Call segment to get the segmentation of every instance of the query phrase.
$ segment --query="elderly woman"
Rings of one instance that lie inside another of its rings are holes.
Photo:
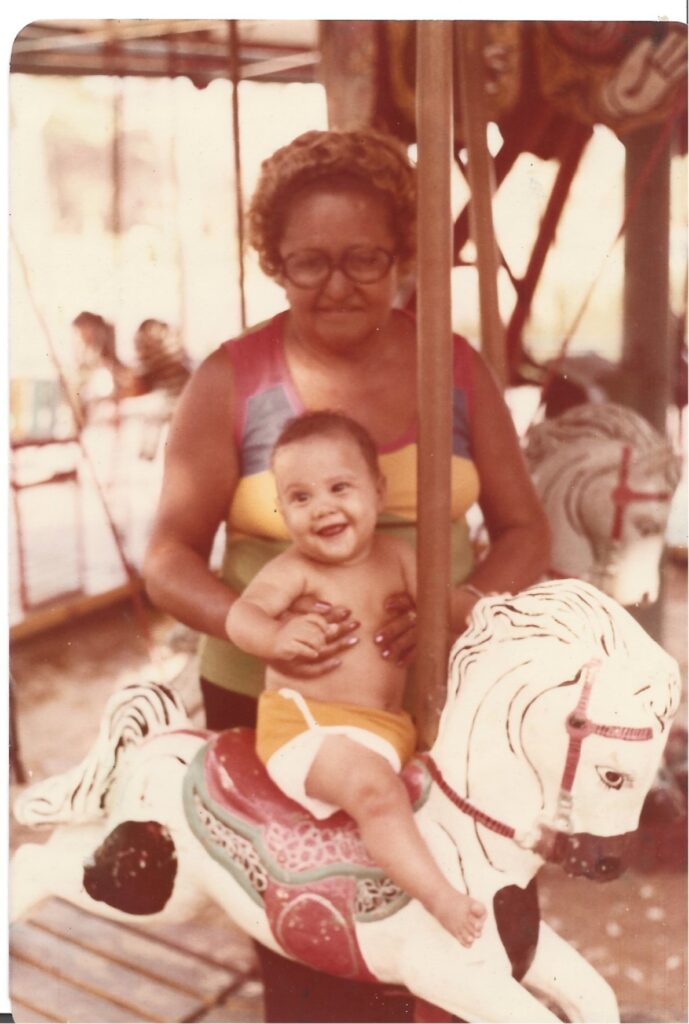
[[[415,172],[397,142],[371,130],[307,132],[266,160],[249,212],[250,235],[264,271],[284,288],[289,309],[240,337],[224,343],[201,364],[183,393],[171,427],[161,501],[145,564],[147,589],[154,603],[205,635],[199,666],[208,726],[215,729],[254,723],[256,698],[262,686],[263,667],[228,642],[224,627],[230,605],[259,568],[287,544],[287,533],[277,510],[269,460],[272,445],[286,420],[306,409],[340,409],[363,424],[376,442],[387,483],[387,501],[378,528],[414,540],[417,502],[416,323],[393,304],[402,282],[413,266],[415,225]],[[460,633],[480,592],[517,590],[535,581],[547,565],[547,525],[525,468],[512,421],[489,369],[464,339],[454,338],[452,494],[452,627]],[[317,974],[291,964],[278,982],[264,961],[267,1020],[410,1020],[408,1007],[384,999],[377,990],[330,978],[321,990]],[[411,662],[415,643],[414,609],[406,594],[389,597],[376,636],[381,656]],[[299,612],[318,607],[340,626],[317,664],[291,662],[289,672],[304,677],[339,663],[359,638],[349,609],[334,608],[307,596],[300,599]],[[486,558],[474,565],[464,513],[478,500],[492,541]],[[219,578],[207,566],[215,533],[222,522],[227,524],[227,546]]]

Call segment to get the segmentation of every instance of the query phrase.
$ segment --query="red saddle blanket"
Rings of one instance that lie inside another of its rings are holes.
[[[224,864],[251,896],[263,906],[276,939],[288,954],[323,971],[347,977],[373,980],[363,961],[356,937],[356,921],[377,920],[399,910],[409,900],[368,857],[354,821],[342,810],[320,822],[278,790],[254,751],[254,730],[234,729],[217,734],[201,751],[190,768],[185,790],[185,804],[191,828],[212,856]],[[422,761],[412,760],[401,775],[415,807],[424,802],[431,781]]]

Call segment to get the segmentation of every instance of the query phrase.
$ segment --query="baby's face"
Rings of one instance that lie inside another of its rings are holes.
[[[384,485],[382,477],[375,479],[356,442],[345,435],[338,434],[295,441],[279,449],[274,456],[273,465],[281,511],[294,544],[303,554],[317,561],[335,564],[354,564],[366,556],[370,550],[378,514],[382,507]]]

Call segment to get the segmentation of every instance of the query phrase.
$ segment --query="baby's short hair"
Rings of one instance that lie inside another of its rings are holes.
[[[355,442],[374,478],[378,478],[381,474],[376,446],[368,431],[358,422],[345,414],[334,410],[324,410],[304,413],[287,421],[283,427],[272,449],[272,459],[279,449],[291,443],[313,437],[321,437],[325,435],[343,435]]]

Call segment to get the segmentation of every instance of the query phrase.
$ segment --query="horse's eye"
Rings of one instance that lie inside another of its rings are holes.
[[[599,777],[606,787],[617,790],[621,789],[624,784],[629,781],[625,774],[613,769],[597,765],[596,770]]]
[[[662,525],[653,516],[637,515],[632,520],[634,526],[638,534],[642,537],[655,536],[661,534],[663,530]]]

